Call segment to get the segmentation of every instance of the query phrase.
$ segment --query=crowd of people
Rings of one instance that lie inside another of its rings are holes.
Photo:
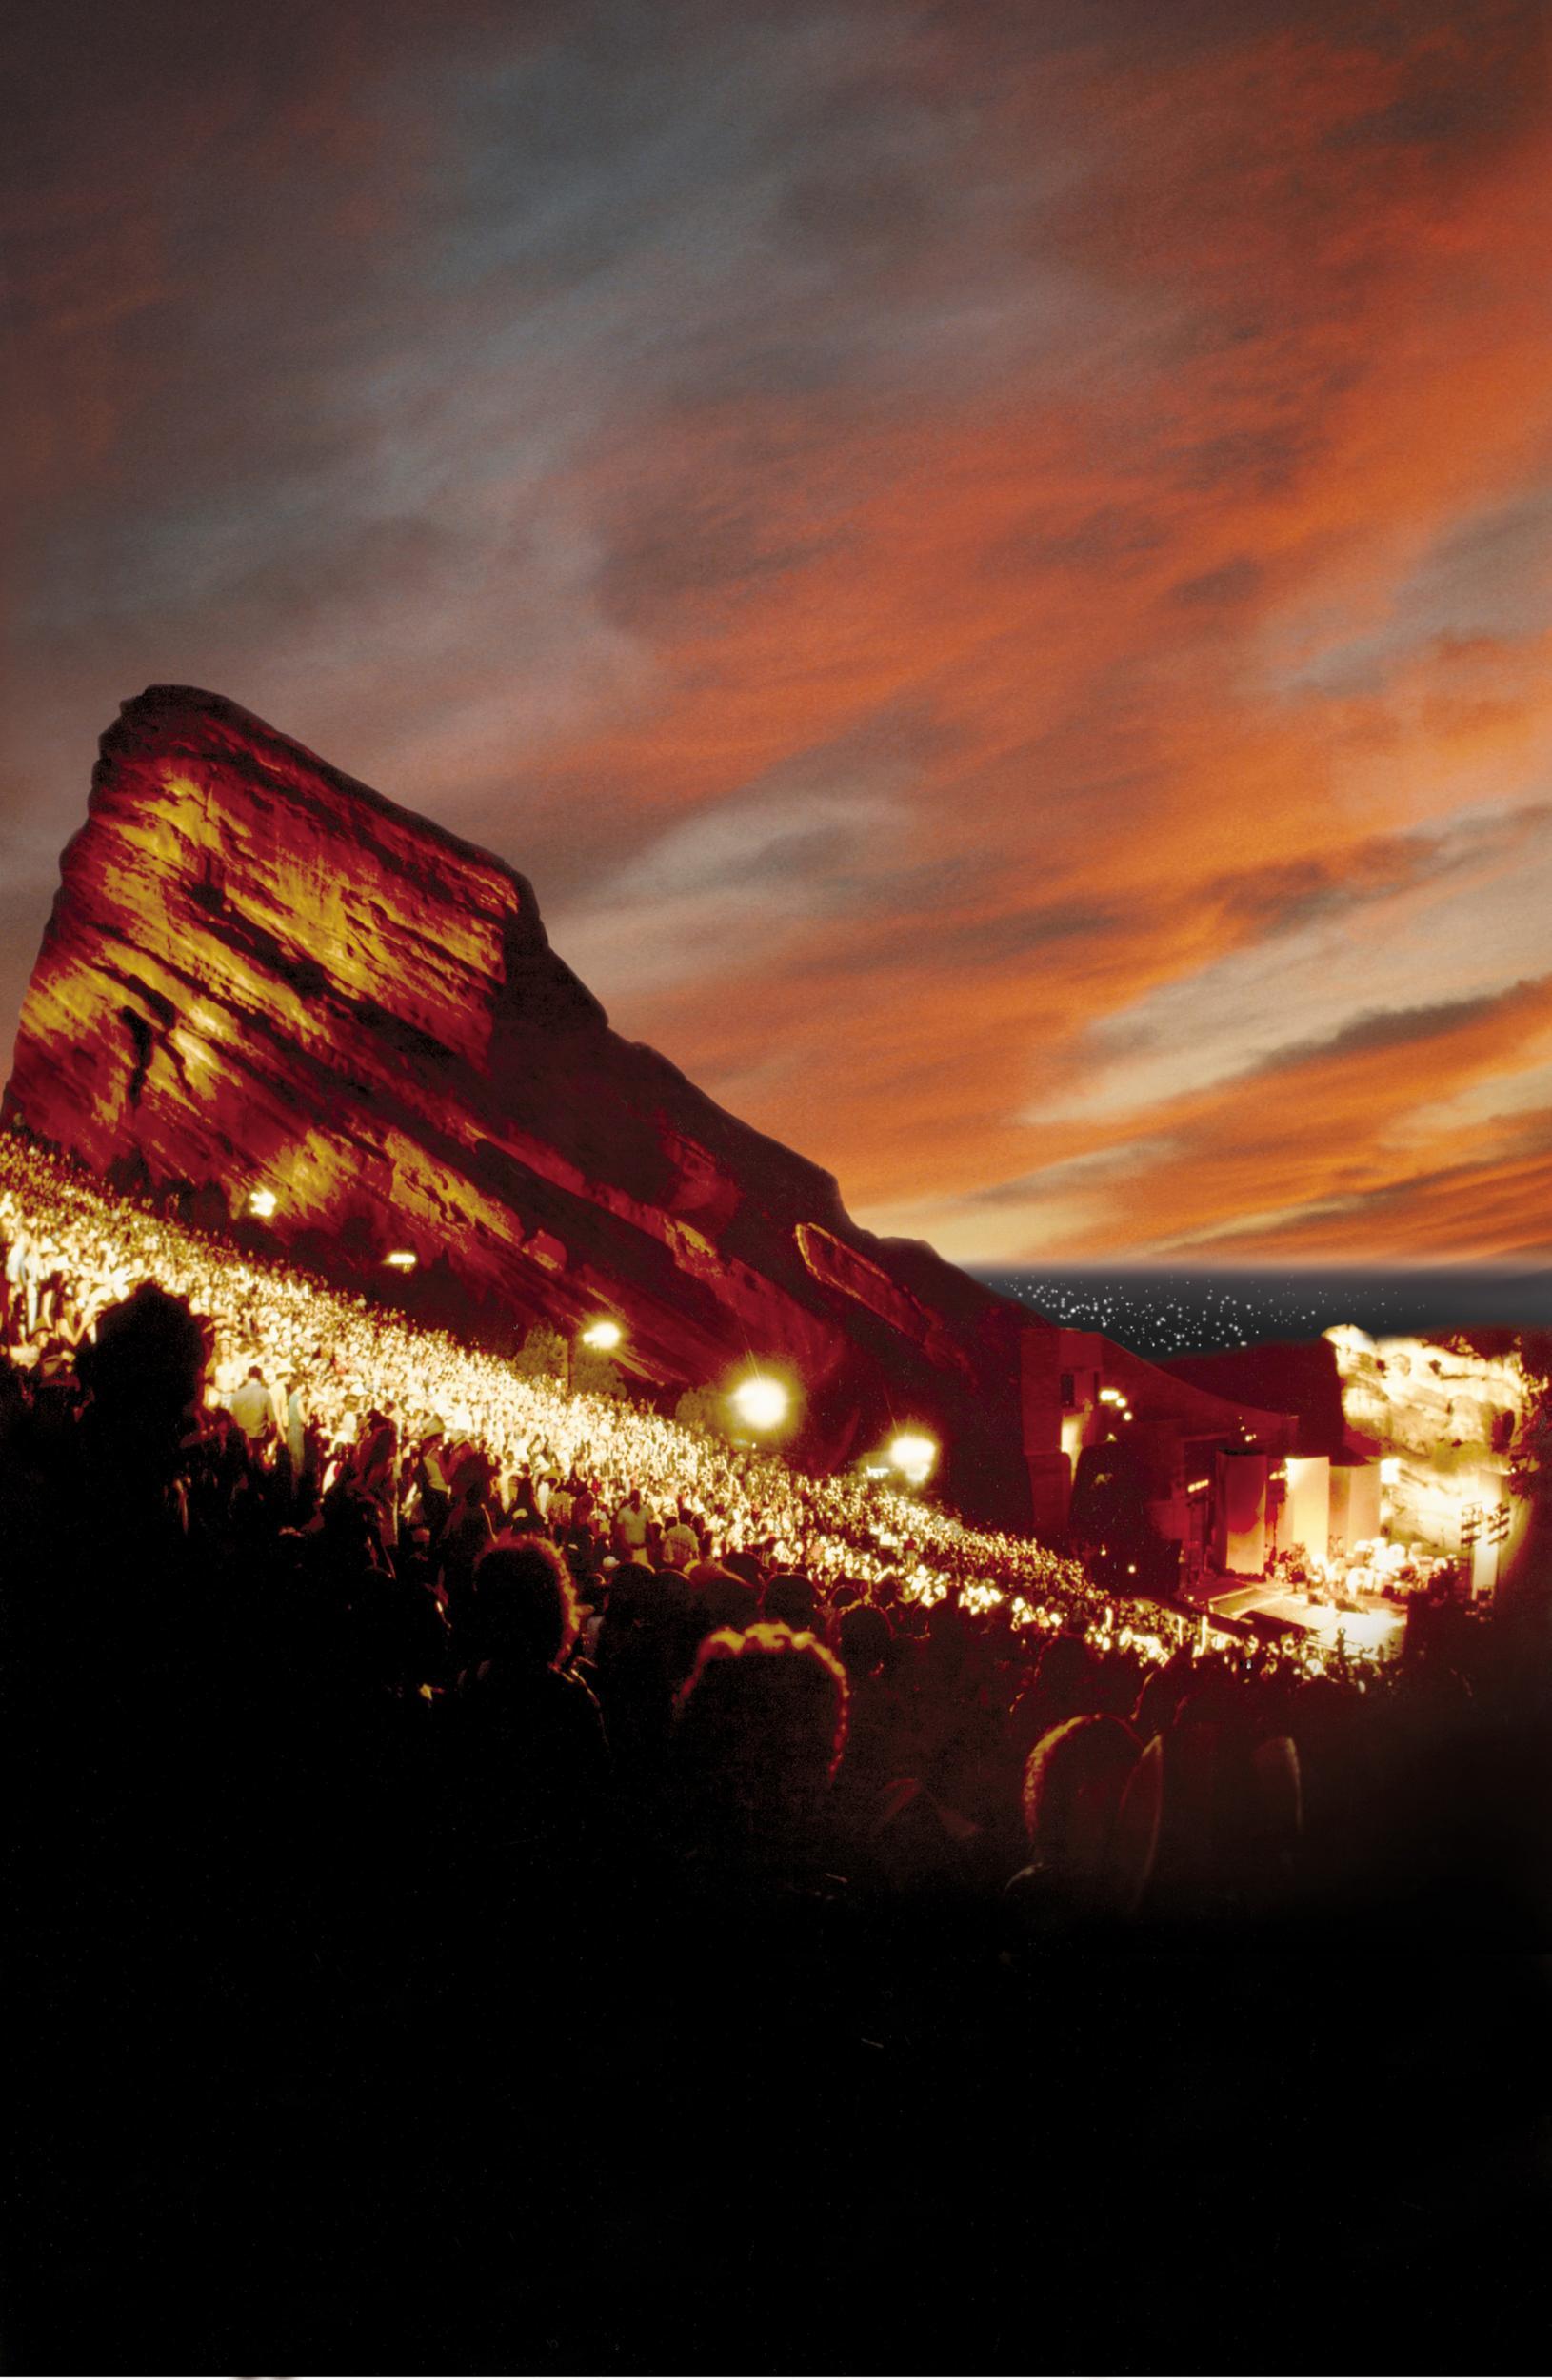
[[[684,1427],[640,1401],[565,1391],[558,1380],[527,1377],[508,1357],[408,1323],[389,1307],[333,1288],[281,1262],[258,1262],[133,1199],[114,1197],[42,1150],[10,1137],[0,1141],[0,1237],[5,1246],[3,1333],[12,1369],[33,1387],[70,1395],[77,1385],[75,1356],[107,1308],[147,1279],[186,1299],[211,1328],[206,1405],[239,1421],[251,1447],[318,1491],[369,1478],[388,1539],[429,1528],[447,1481],[458,1487],[472,1467],[488,1474],[482,1502],[496,1523],[532,1522],[568,1524],[581,1494],[591,1544],[572,1549],[587,1568],[657,1548],[685,1505],[698,1543],[678,1548],[682,1561],[739,1555],[772,1568],[803,1571],[824,1594],[840,1585],[923,1609],[950,1596],[965,1614],[1005,1627],[1027,1652],[1056,1633],[1079,1633],[1096,1655],[1129,1654],[1131,1669],[1236,1643],[1194,1616],[1100,1587],[1077,1562],[1034,1540],[967,1527],[952,1515],[861,1473],[807,1478],[772,1453]],[[1290,1647],[1277,1656],[1311,1675],[1323,1673],[1325,1656]],[[615,1519],[633,1497],[641,1519],[625,1519],[626,1545],[613,1544]]]
[[[666,1775],[674,1726],[706,1687],[698,1651],[711,1636],[742,1636],[747,1671],[781,1658],[829,1676],[838,1692],[823,1775],[870,1846],[851,1845],[850,1865],[865,1865],[912,1807],[933,1812],[931,1869],[991,1883],[1001,1860],[1072,1792],[1128,1829],[1126,1897],[1158,1878],[1160,1814],[1180,1815],[1160,1784],[1164,1747],[1199,1726],[1238,1735],[1240,1818],[1278,1843],[1235,1888],[1254,1892],[1308,1861],[1329,1767],[1370,1761],[1471,1686],[1448,1664],[1383,1664],[1301,1641],[1249,1646],[1176,1609],[1105,1593],[1074,1559],[1032,1540],[990,1533],[863,1474],[808,1478],[770,1452],[682,1425],[630,1397],[583,1393],[277,1262],[265,1262],[98,1183],[47,1151],[10,1135],[0,1141],[0,1323],[8,1476],[31,1477],[30,1449],[90,1439],[108,1348],[149,1374],[184,1317],[188,1374],[169,1480],[183,1551],[228,1576],[234,1547],[278,1575],[353,1574],[345,1601],[362,1626],[358,1653],[387,1692],[428,1705],[480,1696],[494,1587],[521,1549],[529,1596],[554,1572],[571,1616],[543,1667],[581,1681],[607,1721],[601,1770],[634,1794]]]
[[[11,1741],[27,1785],[19,1870],[32,2160],[24,2180],[51,2256],[80,2217],[64,2135],[147,2176],[163,2222],[207,2237],[209,2179],[169,2093],[225,2110],[247,2211],[220,2231],[224,2291],[258,2192],[266,2247],[327,2301],[330,2257],[424,2252],[422,2176],[490,2172],[492,2106],[520,2132],[530,2256],[577,2281],[579,2226],[607,2225],[618,2270],[661,2291],[686,2241],[627,2249],[620,2209],[651,2205],[664,2143],[689,2128],[706,2146],[691,2231],[725,2224],[711,2183],[734,2090],[750,2124],[779,2137],[793,2110],[851,2109],[836,2158],[877,2253],[876,2156],[917,2171],[926,2118],[903,2115],[899,2077],[953,2069],[932,2121],[947,2138],[1015,2041],[1122,2032],[1136,2055],[1169,1999],[1150,1968],[1148,2015],[1095,1980],[1117,1955],[1302,1941],[1380,1946],[1448,1931],[1511,1946],[1547,1937],[1546,1663],[1522,1633],[1468,1676],[1446,1639],[1384,1669],[1244,1643],[1159,1604],[1116,1602],[1062,1552],[985,1532],[867,1478],[813,1478],[624,1398],[581,1393],[114,1195],[42,1150],[0,1139],[0,1518]],[[485,2185],[459,2222],[495,2222]],[[143,2252],[116,2245],[120,2283]]]

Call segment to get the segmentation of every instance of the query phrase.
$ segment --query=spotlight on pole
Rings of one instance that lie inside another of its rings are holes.
[[[786,1418],[790,1401],[788,1392],[783,1383],[767,1375],[754,1374],[742,1380],[732,1393],[732,1402],[741,1419],[751,1429],[765,1431],[778,1429]]]
[[[889,1448],[890,1462],[913,1488],[923,1485],[934,1467],[939,1451],[937,1441],[923,1432],[904,1432],[894,1439]]]
[[[620,1347],[625,1338],[624,1329],[618,1321],[608,1318],[600,1318],[581,1330],[574,1339],[568,1335],[565,1340],[566,1361],[566,1383],[568,1393],[576,1386],[576,1350],[579,1345],[605,1357]]]

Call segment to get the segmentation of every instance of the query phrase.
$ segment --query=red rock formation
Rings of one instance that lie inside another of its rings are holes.
[[[629,1369],[660,1389],[717,1382],[750,1354],[787,1365],[805,1390],[803,1453],[833,1463],[876,1442],[895,1418],[942,1432],[949,1489],[966,1510],[1015,1519],[1029,1510],[1022,1419],[1031,1355],[1054,1374],[1056,1334],[914,1242],[880,1241],[851,1223],[830,1176],[722,1111],[655,1051],[614,1035],[599,1003],[551,950],[530,885],[504,863],[382,798],[220,697],[160,686],[129,704],[103,739],[86,823],[63,855],[62,883],[25,1004],[3,1116],[102,1169],[132,1158],[154,1181],[218,1182],[235,1204],[259,1185],[277,1193],[276,1228],[337,1233],[364,1218],[379,1243],[439,1259],[515,1323],[545,1318],[569,1331],[606,1308],[626,1325]]]

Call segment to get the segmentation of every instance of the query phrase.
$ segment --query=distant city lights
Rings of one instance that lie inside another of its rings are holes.
[[[1078,1330],[1103,1332],[1136,1353],[1157,1360],[1278,1339],[1311,1339],[1335,1324],[1355,1323],[1374,1335],[1511,1321],[1517,1326],[1549,1321],[1544,1271],[1528,1281],[1522,1276],[1502,1275],[1503,1283],[1512,1285],[1513,1312],[1504,1304],[1510,1286],[1495,1287],[1495,1275],[1479,1267],[1428,1271],[1343,1267],[1292,1269],[1287,1272],[1150,1266],[1106,1273],[1098,1268],[1037,1275],[1026,1271],[975,1267],[975,1277],[1057,1323]]]

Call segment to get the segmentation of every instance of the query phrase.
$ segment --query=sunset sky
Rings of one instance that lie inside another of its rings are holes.
[[[214,687],[395,799],[496,851],[533,879],[552,939],[628,1036],[653,1042],[732,1109],[833,1168],[859,1221],[927,1238],[956,1261],[1400,1262],[1552,1258],[1552,13],[1543,6],[1152,0],[557,5],[50,0],[13,24],[4,175],[10,574],[0,883],[0,1032],[8,1041],[103,726],[151,681]]]

